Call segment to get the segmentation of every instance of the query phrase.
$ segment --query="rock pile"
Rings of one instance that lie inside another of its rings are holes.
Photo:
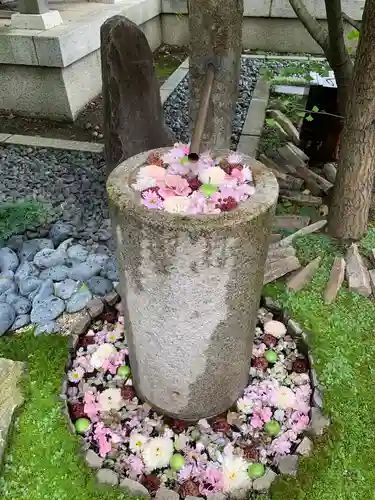
[[[85,308],[94,297],[103,297],[111,293],[118,282],[117,268],[115,258],[107,254],[91,253],[81,244],[77,244],[63,232],[59,222],[52,227],[48,238],[37,238],[32,240],[10,239],[7,246],[0,249],[0,336],[8,331],[13,331],[32,323],[37,325],[36,334],[56,332],[59,328],[55,321],[63,312],[74,313]]]

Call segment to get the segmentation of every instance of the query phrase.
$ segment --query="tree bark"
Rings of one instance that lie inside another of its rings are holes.
[[[352,18],[349,16],[344,12],[342,12],[342,16],[343,20],[359,31],[361,30],[361,21],[357,21]]]
[[[341,4],[341,0],[325,0],[328,26],[328,32],[311,14],[305,6],[302,0],[289,0],[291,6],[299,19],[314,39],[321,47],[335,75],[338,89],[338,105],[341,116],[344,116],[348,95],[350,89],[353,65],[346,48],[344,36],[344,27],[342,17]]]
[[[223,149],[229,148],[235,105],[238,95],[238,85],[240,73],[242,42],[243,0],[188,0],[190,38],[189,42],[190,88],[189,116],[190,130],[194,128],[200,105],[202,87],[209,62],[217,63],[217,69],[211,95],[202,144],[203,150],[212,148]]]
[[[348,53],[344,37],[344,26],[341,7],[341,0],[325,0],[328,28],[329,45],[327,57],[331,67],[334,72],[338,90],[338,107],[340,115],[344,117],[352,79],[353,64]]]
[[[344,240],[359,240],[367,230],[367,223],[373,186],[375,169],[374,159],[375,153],[375,53],[373,49],[375,42],[375,0],[367,0],[365,6],[360,37],[355,62],[353,80],[346,111],[346,120],[340,143],[340,156],[329,219],[329,233],[334,237]]]

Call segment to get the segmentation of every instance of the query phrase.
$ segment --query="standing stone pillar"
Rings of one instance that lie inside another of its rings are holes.
[[[101,53],[103,96],[103,118],[105,150],[105,159],[108,174],[122,161],[134,155],[146,150],[169,145],[173,146],[175,139],[165,124],[160,94],[160,86],[156,76],[152,51],[144,34],[138,26],[123,16],[113,16],[104,23],[101,28]]]
[[[189,113],[190,127],[192,131],[198,112],[201,95],[201,90],[208,61],[214,61],[219,64],[213,88],[203,140],[205,148],[229,148],[234,114],[234,107],[237,99],[241,60],[242,42],[243,0],[188,0],[190,41],[189,46],[190,90],[190,108]]]
[[[256,193],[235,210],[215,215],[192,216],[147,209],[140,203],[139,194],[132,188],[137,170],[146,163],[148,151],[129,159],[118,166],[110,175],[107,184],[112,221],[117,241],[117,254],[125,313],[125,328],[134,383],[138,396],[160,411],[173,417],[185,420],[195,420],[214,416],[229,408],[240,396],[248,382],[257,312],[262,286],[270,230],[278,195],[278,186],[275,178],[261,163],[248,157],[243,160],[252,167]]]

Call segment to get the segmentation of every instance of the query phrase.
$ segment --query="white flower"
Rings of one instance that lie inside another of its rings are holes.
[[[253,180],[253,177],[251,169],[247,166],[243,166],[245,167],[242,170],[242,174],[245,181],[249,182]]]
[[[230,164],[241,164],[243,160],[243,156],[241,154],[235,153],[230,153],[227,158],[227,162]]]
[[[251,414],[253,409],[253,404],[250,398],[240,398],[237,402],[237,406],[238,410],[242,413],[249,414]]]
[[[208,168],[200,171],[199,176],[199,180],[204,184],[220,185],[224,183],[226,180],[226,174],[222,168],[218,167],[210,167]]]
[[[122,335],[120,331],[116,329],[115,330],[108,332],[106,336],[106,341],[111,343],[115,343],[116,342],[120,339]]]
[[[173,213],[186,213],[190,204],[190,201],[188,197],[178,196],[171,196],[164,200],[164,209],[166,212]]]
[[[159,468],[163,468],[168,466],[174,450],[173,445],[173,441],[168,438],[157,437],[153,438],[144,444],[142,454],[144,462],[147,468],[151,471]]]
[[[144,444],[148,441],[148,437],[144,436],[144,435],[134,431],[130,434],[129,446],[130,450],[134,453],[139,453],[142,451]]]
[[[248,474],[248,463],[241,457],[233,455],[225,455],[223,459],[222,467],[224,476],[224,487],[223,489],[224,493],[232,492],[241,489],[250,488],[251,484]]]
[[[108,343],[105,343],[100,345],[92,355],[91,360],[91,365],[96,369],[100,369],[102,366],[104,361],[108,359],[117,354],[117,349],[112,344]]]
[[[154,187],[157,185],[157,179],[154,177],[150,175],[150,169],[147,167],[152,167],[147,165],[147,166],[140,168],[136,176],[136,182],[132,185],[133,189],[134,189],[138,191],[142,191],[149,188]]]
[[[285,414],[284,410],[279,409],[274,412],[273,418],[279,422],[283,422]]]
[[[68,378],[70,382],[74,383],[78,383],[83,377],[85,373],[85,371],[81,366],[77,366],[76,368],[68,372]]]
[[[102,411],[107,412],[111,410],[115,410],[117,411],[121,409],[125,405],[125,401],[123,399],[121,395],[121,389],[117,388],[113,388],[111,389],[106,389],[99,395],[98,402],[100,405]]]
[[[277,408],[286,410],[287,409],[297,409],[297,403],[295,393],[289,387],[282,386],[273,390],[271,394],[270,401],[271,405]]]
[[[277,338],[279,338],[283,337],[286,333],[286,328],[284,324],[278,321],[272,320],[265,323],[264,328],[264,332],[265,334],[269,334]]]
[[[175,436],[174,441],[174,446],[176,450],[184,450],[186,449],[188,445],[189,439],[185,433],[181,433],[181,434]]]

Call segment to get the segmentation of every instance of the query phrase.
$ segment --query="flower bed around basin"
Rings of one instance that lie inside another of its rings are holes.
[[[242,202],[248,199],[255,191],[251,168],[246,164],[242,155],[235,153],[230,153],[225,155],[215,156],[208,152],[194,158],[189,155],[189,145],[176,143],[170,151],[165,154],[157,152],[151,154],[148,158],[148,165],[141,167],[138,172],[133,188],[141,193],[141,203],[149,209],[163,210],[172,213],[184,213],[193,215],[202,214],[216,214],[233,210]]]
[[[95,322],[84,336],[76,338],[64,387],[72,428],[83,437],[86,460],[90,466],[98,468],[98,480],[130,489],[130,493],[149,495],[162,499],[167,487],[178,498],[192,496],[208,498],[220,494],[224,498],[247,498],[249,490],[267,490],[278,473],[296,474],[299,455],[309,455],[312,443],[304,433],[320,434],[328,423],[317,408],[310,408],[321,396],[315,374],[310,368],[307,347],[296,324],[281,314],[273,318],[269,309],[259,309],[249,382],[243,395],[229,411],[212,419],[189,423],[158,414],[147,404],[138,399],[132,381],[122,317],[107,311]]]

